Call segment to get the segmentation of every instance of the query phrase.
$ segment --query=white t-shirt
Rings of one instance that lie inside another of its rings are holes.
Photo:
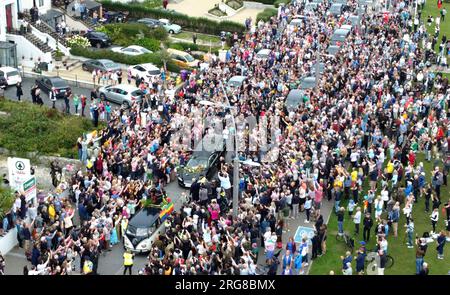
[[[361,211],[357,211],[354,215],[353,220],[354,223],[356,224],[360,224],[361,220]]]

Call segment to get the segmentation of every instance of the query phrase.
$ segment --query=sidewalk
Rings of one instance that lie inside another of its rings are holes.
[[[285,252],[287,242],[291,236],[295,238],[297,231],[300,227],[300,232],[302,227],[312,229],[314,229],[314,222],[310,220],[310,223],[305,223],[306,217],[306,213],[301,211],[296,219],[288,219],[288,224],[287,229],[283,232],[282,239],[283,245],[283,249],[279,257],[280,265],[278,266],[278,270],[277,274],[281,274],[282,270],[282,257]],[[329,219],[333,211],[334,200],[328,201],[325,197],[322,202],[321,209],[320,211],[323,216],[325,224],[328,224]],[[260,248],[259,256],[257,261],[258,265],[265,265],[265,259],[264,248]],[[308,256],[308,261],[309,263],[305,271],[305,274],[309,274],[310,269],[314,261],[311,261],[311,247],[310,245]],[[298,251],[298,243],[296,243]],[[320,259],[319,257],[315,259]],[[300,236],[300,233],[297,235]]]

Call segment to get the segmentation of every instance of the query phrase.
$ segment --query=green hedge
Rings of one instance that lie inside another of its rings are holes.
[[[258,23],[261,19],[262,20],[265,22],[269,21],[270,18],[277,15],[277,9],[271,8],[266,8],[261,12],[257,14],[256,22],[257,21]]]
[[[184,42],[176,42],[170,43],[172,42],[167,42],[165,43],[166,47],[174,49],[183,51],[187,51],[189,49],[192,51],[198,51],[209,52],[210,48],[209,46],[205,45],[200,45],[192,43]],[[218,51],[222,48],[218,47],[211,47],[211,52],[218,55]]]
[[[97,28],[97,30],[105,33],[109,36],[114,44],[122,46],[127,46],[135,44],[135,42],[143,37],[145,38],[158,40],[165,41],[168,37],[168,33],[162,28],[158,28],[153,30],[143,24],[133,23],[128,23],[124,24],[108,24]]]
[[[80,56],[91,59],[109,59],[115,62],[124,64],[129,65],[134,65],[144,63],[152,63],[159,67],[163,66],[163,62],[159,53],[144,54],[136,56],[132,56],[126,55],[109,50],[105,49],[97,50],[93,50],[80,48],[76,48],[76,47],[71,49],[70,53],[76,56]],[[167,62],[167,69],[172,72],[180,72],[180,68],[171,60]]]
[[[147,38],[143,38],[141,39],[137,39],[134,43],[134,45],[138,45],[143,47],[154,52],[156,52],[160,50],[160,41],[152,39]]]
[[[30,152],[37,152],[42,155],[59,155],[64,157],[77,158],[77,152],[76,143],[78,138],[85,132],[90,132],[95,129],[92,124],[91,120],[75,116],[68,116],[63,114],[56,109],[52,109],[45,106],[41,107],[27,102],[18,103],[4,99],[0,101],[0,111],[10,113],[6,116],[0,116],[0,146],[4,147],[20,156],[26,156]],[[100,124],[99,129],[105,125]]]
[[[106,10],[119,11],[129,11],[129,18],[141,18],[148,17],[158,19],[163,18],[168,19],[179,25],[184,29],[188,29],[197,32],[208,34],[218,35],[221,31],[241,33],[245,31],[245,26],[236,22],[228,21],[223,21],[219,22],[203,17],[198,18],[196,17],[190,17],[187,15],[171,11],[153,8],[149,8],[137,3],[128,4],[124,4],[116,2],[112,2],[109,0],[100,1]]]
[[[291,0],[276,0],[274,3],[274,5],[277,9],[280,5],[281,4],[287,4],[291,2]]]

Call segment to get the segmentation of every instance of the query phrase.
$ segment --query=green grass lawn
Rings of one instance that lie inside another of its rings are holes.
[[[415,274],[415,248],[409,249],[406,247],[405,232],[404,226],[405,222],[405,216],[401,213],[401,217],[398,228],[399,237],[395,238],[391,235],[392,231],[389,232],[388,243],[388,252],[394,259],[394,264],[392,268],[384,270],[386,275],[411,275]],[[346,249],[344,242],[337,242],[335,238],[338,229],[336,216],[333,212],[328,224],[327,253],[321,257],[317,258],[311,266],[310,274],[317,275],[323,275],[327,274],[332,270],[337,274],[342,274],[341,270],[342,264],[340,256],[345,255]],[[436,242],[429,244],[425,258],[425,262],[429,263],[430,274],[439,275],[447,274],[450,269],[450,246],[447,244],[444,249],[444,260],[437,260]],[[425,212],[424,198],[420,198],[418,203],[413,206],[413,216],[415,223],[415,232],[420,236],[426,231],[430,232],[432,229],[429,214]],[[427,182],[431,181],[430,171],[432,171],[433,161],[429,163],[425,161],[423,155],[419,154],[417,158],[417,162],[423,162],[427,173]],[[344,230],[353,236],[354,228],[354,224],[346,211],[344,223]],[[441,200],[443,204],[449,199],[449,188],[443,186],[441,190]],[[440,209],[439,221],[437,227],[437,232],[445,228],[444,220],[445,216]],[[373,249],[376,245],[374,230],[374,226],[371,231],[371,238],[367,246],[368,249]],[[363,240],[362,235],[362,223],[360,233],[355,239],[356,251],[360,241]],[[355,261],[353,261],[352,265],[355,274]],[[347,202],[342,205],[346,208]],[[386,218],[386,213],[381,217]],[[367,191],[367,183],[364,190]]]
[[[197,39],[202,41],[205,42],[219,43],[221,42],[220,37],[212,35],[203,34],[197,33]],[[175,38],[184,39],[188,42],[193,42],[192,35],[193,37],[193,32],[190,32],[184,31],[174,36]]]
[[[421,15],[421,20],[425,23],[428,33],[434,35],[435,29],[435,21],[429,27],[427,24],[427,19],[430,14],[434,20],[438,15],[440,18],[440,11],[437,6],[437,1],[427,0]],[[447,11],[447,16],[446,14],[444,22],[441,18],[440,29],[440,34],[438,38],[438,42],[436,44],[435,48],[436,52],[439,52],[439,45],[442,38],[445,34],[450,39],[450,2],[443,2],[443,7],[445,7]]]

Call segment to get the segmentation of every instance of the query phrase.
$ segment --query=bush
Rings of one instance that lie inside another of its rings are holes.
[[[136,45],[138,45],[143,47],[151,51],[156,52],[160,50],[160,42],[157,40],[152,39],[148,38],[141,38],[143,39],[138,39],[133,43]]]
[[[290,3],[290,0],[276,0],[274,3],[274,5],[277,9],[280,5],[281,4],[286,4]]]
[[[0,110],[9,113],[9,116],[0,116],[0,145],[17,154],[23,156],[30,152],[37,152],[47,155],[58,155],[66,157],[77,157],[76,141],[85,132],[89,132],[94,129],[90,120],[74,116],[67,116],[55,110],[44,106],[40,107],[27,102],[19,103],[6,100],[0,100]]]
[[[241,0],[227,0],[226,3],[229,6],[235,10],[237,10],[241,8],[242,6],[243,8],[243,1]]]
[[[88,39],[85,37],[78,35],[74,35],[74,36],[67,38],[67,46],[70,47],[77,47],[86,48],[90,46],[92,46],[91,45]]]
[[[13,191],[10,189],[5,188],[2,184],[3,184],[3,179],[4,178],[0,177],[0,220],[4,220],[3,219],[6,215],[8,211],[10,211],[12,207],[15,200],[15,196]]]
[[[271,8],[266,8],[261,12],[257,14],[256,22],[258,22],[261,20],[265,22],[269,21],[270,18],[277,15],[277,9]]]
[[[208,34],[218,35],[222,31],[243,33],[245,30],[245,26],[241,24],[229,21],[223,21],[219,22],[202,17],[198,18],[194,17],[190,17],[187,15],[171,11],[153,8],[149,8],[137,3],[135,4],[126,4],[105,0],[101,2],[106,10],[119,11],[129,11],[129,18],[140,18],[149,17],[158,19],[163,18],[167,19],[181,26],[185,29],[188,29],[197,32]]]
[[[144,63],[152,63],[160,67],[163,65],[160,54],[158,53],[152,53],[133,56],[126,55],[105,49],[97,50],[84,49],[75,47],[71,49],[70,53],[76,56],[80,56],[91,59],[109,59],[115,62],[124,64],[129,65],[134,65]],[[168,70],[172,72],[179,72],[180,68],[172,61],[168,61],[167,66]]]
[[[182,42],[178,42],[174,43],[166,42],[166,47],[174,49],[183,51],[187,51],[189,49],[192,51],[196,51],[209,52],[210,48],[209,46],[205,45],[200,45],[192,43]],[[218,51],[222,48],[218,47],[211,47],[211,52],[218,55]]]

